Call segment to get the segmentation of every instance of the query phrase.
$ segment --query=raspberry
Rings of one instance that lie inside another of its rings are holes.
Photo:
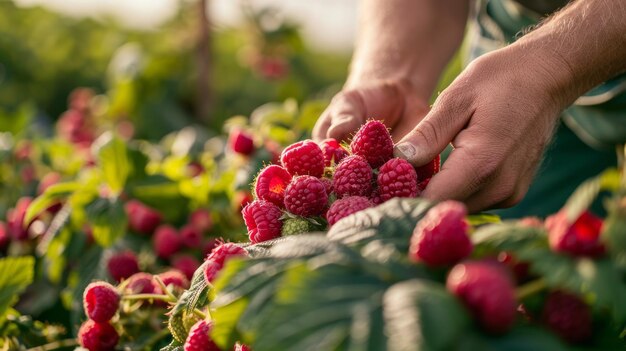
[[[448,274],[446,285],[450,292],[460,298],[486,331],[497,334],[505,332],[512,327],[515,321],[517,305],[515,298],[514,286],[506,270],[497,263],[474,261],[455,265]]]
[[[332,226],[341,219],[359,211],[369,208],[373,206],[369,199],[359,196],[350,196],[338,200],[333,203],[328,210],[326,215],[329,225]]]
[[[108,322],[102,323],[98,323],[92,320],[86,320],[81,326],[78,333],[78,341],[80,345],[90,351],[113,351],[119,340],[119,336],[117,332]]]
[[[270,202],[279,207],[284,207],[284,194],[285,190],[292,179],[291,175],[282,167],[275,165],[270,165],[262,170],[257,177],[254,187],[257,198]]]
[[[254,143],[253,139],[251,135],[239,129],[235,129],[230,133],[228,143],[231,149],[237,153],[246,156],[251,155],[254,151]]]
[[[208,209],[200,208],[193,211],[189,216],[189,223],[199,230],[204,233],[208,232],[212,229],[213,223],[211,212]]]
[[[220,351],[219,347],[214,343],[209,334],[213,326],[212,322],[208,322],[205,320],[201,320],[194,324],[191,328],[184,344],[184,351]]]
[[[200,262],[195,258],[191,256],[187,255],[180,255],[173,260],[172,265],[174,268],[180,271],[190,280],[192,279],[195,272],[198,268],[200,266]]]
[[[114,254],[110,257],[107,263],[107,268],[110,276],[115,280],[119,282],[139,272],[139,267],[137,258],[135,254],[131,251],[125,251]]]
[[[336,168],[333,177],[333,189],[338,197],[351,196],[363,196],[368,197],[372,191],[372,182],[373,176],[371,167],[363,157],[355,155],[345,158]]]
[[[377,168],[393,157],[393,142],[390,134],[387,128],[382,122],[372,120],[363,125],[357,132],[353,138],[350,146],[353,154],[364,157],[372,168]]]
[[[306,219],[300,218],[289,218],[283,222],[283,224],[281,232],[283,236],[290,235],[305,233],[310,231],[309,223]]]
[[[169,258],[180,250],[182,241],[175,228],[169,225],[162,225],[157,228],[153,237],[153,244],[154,250],[158,257],[165,259]]]
[[[378,205],[383,203],[384,202],[381,197],[380,194],[378,187],[376,190],[375,188],[370,196],[370,200],[374,205]]]
[[[467,214],[467,210],[463,204],[455,201],[450,200],[439,203],[428,211],[424,217],[417,225],[411,238],[411,243],[409,251],[410,258],[416,261],[420,261],[432,266],[442,266],[456,263],[470,255],[472,251],[473,246],[468,235],[468,224],[465,218]]]
[[[101,323],[109,321],[116,313],[119,307],[120,297],[115,288],[111,284],[104,282],[95,282],[88,285],[85,290],[83,296],[83,301],[84,309],[88,317],[96,322]]]
[[[432,178],[428,178],[419,182],[417,187],[420,194],[425,190],[429,183],[431,179]]]
[[[310,175],[318,178],[322,176],[324,171],[324,156],[320,147],[314,142],[310,140],[305,140],[293,144],[287,147],[281,154],[281,163],[291,175]]]
[[[545,302],[542,313],[542,319],[546,326],[567,341],[571,343],[579,343],[588,340],[592,334],[592,318],[590,308],[581,300],[577,296],[561,291],[556,291],[549,294]]]
[[[134,232],[142,234],[151,234],[160,223],[162,219],[161,214],[156,210],[147,206],[136,200],[131,200],[126,204],[125,208],[128,218],[129,228]]]
[[[326,139],[320,143],[320,147],[323,153],[325,165],[326,167],[330,167],[338,164],[341,160],[349,155],[347,151],[340,145],[338,141],[332,138],[328,138],[330,139]]]
[[[17,202],[14,209],[10,209],[7,213],[7,223],[8,229],[10,234],[13,239],[19,241],[23,241],[27,240],[29,235],[28,230],[30,223],[26,224],[24,220],[27,208],[28,208],[33,200],[29,197],[21,197]]]
[[[8,245],[10,241],[10,239],[7,227],[5,223],[1,221],[0,222],[0,250],[4,250]]]
[[[215,248],[223,243],[223,239],[210,238],[203,244],[202,249],[202,256],[205,257],[209,255],[212,251]]]
[[[280,237],[282,224],[280,220],[282,213],[278,207],[269,202],[261,200],[256,200],[245,207],[242,211],[243,218],[247,228],[249,237],[251,242],[256,243]]]
[[[164,284],[166,286],[172,285],[173,287],[178,288],[185,289],[189,288],[190,283],[186,276],[180,271],[175,269],[171,269],[171,270],[158,274],[158,276]]]
[[[590,212],[586,211],[572,223],[568,220],[566,211],[563,210],[558,213],[547,218],[545,224],[547,230],[550,247],[553,251],[565,253],[575,256],[582,256],[597,257],[602,256],[605,252],[605,247],[600,241],[600,233],[603,225],[602,220],[594,215]]]
[[[432,161],[420,167],[416,168],[417,179],[421,182],[422,181],[432,178],[432,176],[439,172],[441,160],[440,155],[437,155]]]
[[[183,226],[180,230],[179,234],[183,245],[189,248],[196,248],[200,246],[202,242],[202,235],[201,231],[189,223],[188,225]]]
[[[325,187],[327,195],[330,196],[333,191],[333,183],[331,179],[325,178],[320,178]]]
[[[378,177],[377,179],[378,189],[382,202],[384,202],[395,197],[416,197],[419,193],[417,186],[417,178],[415,170],[411,164],[405,160],[397,158],[393,158],[380,167]]]
[[[515,277],[516,282],[520,283],[524,282],[528,280],[530,275],[530,264],[527,262],[522,262],[517,260],[511,253],[505,252],[500,252],[497,257],[497,261],[509,267]]]
[[[143,272],[135,274],[128,278],[128,282],[126,286],[127,290],[134,294],[151,294],[157,292],[159,290],[155,283],[151,274]]]
[[[311,176],[296,176],[286,189],[284,202],[287,210],[293,214],[305,217],[320,215],[327,209],[328,197],[324,183],[318,178]]]
[[[247,251],[233,243],[225,243],[215,248],[207,258],[208,263],[206,264],[204,272],[206,281],[210,283],[213,281],[228,259],[237,256],[247,256]]]

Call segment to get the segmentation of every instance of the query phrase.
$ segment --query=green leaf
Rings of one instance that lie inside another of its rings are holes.
[[[51,206],[70,195],[74,192],[81,188],[81,184],[77,182],[67,182],[55,184],[47,188],[45,192],[32,201],[26,212],[24,220],[24,224],[31,223],[34,218],[46,210]]]
[[[127,225],[127,219],[122,202],[117,198],[98,198],[87,206],[87,216],[91,223],[94,238],[97,243],[104,247],[110,247],[119,238],[123,236],[126,231]]]
[[[519,327],[512,330],[504,336],[490,339],[494,351],[526,351],[530,350],[535,351],[567,351],[568,349],[556,336],[543,329],[532,326],[528,326],[524,327]]]
[[[602,240],[618,263],[624,268],[626,268],[626,197],[617,196],[616,198],[609,203],[609,214],[604,223],[601,236]]]
[[[129,159],[125,142],[111,134],[104,134],[97,142],[99,148],[97,153],[99,166],[102,171],[105,181],[114,193],[119,194],[124,188],[127,179],[132,170],[132,166]]]
[[[465,309],[455,297],[448,293],[443,285],[425,280],[409,280],[397,284],[388,289],[383,298],[383,302],[386,332],[389,339],[389,350],[405,351],[438,350],[448,350],[470,325],[470,319]]]
[[[569,221],[573,223],[586,209],[588,209],[595,200],[601,191],[617,191],[619,188],[621,180],[621,176],[618,170],[614,169],[608,169],[599,175],[582,183],[570,197],[564,207],[564,209],[567,213]]]
[[[476,214],[468,216],[468,219],[469,223],[472,227],[476,227],[481,226],[487,224],[500,223],[501,221],[500,217],[496,215],[487,213],[479,213],[481,214]]]
[[[29,285],[33,282],[34,272],[34,258],[30,256],[22,257],[9,257],[0,259],[0,310],[1,322],[5,318],[7,310],[16,302],[20,293]]]
[[[183,351],[184,349],[183,344],[177,341],[178,340],[173,340],[171,343],[164,347],[159,350],[162,351]]]
[[[417,223],[433,204],[423,199],[403,199],[395,198],[379,206],[361,211],[345,218],[336,223],[330,230],[327,235],[330,240],[337,241],[349,245],[363,246],[372,241],[377,240],[393,244],[401,252],[407,252],[411,235]]]

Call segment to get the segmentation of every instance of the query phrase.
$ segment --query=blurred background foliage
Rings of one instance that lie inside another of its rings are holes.
[[[106,118],[129,119],[135,124],[135,137],[155,140],[172,131],[194,123],[203,125],[219,133],[224,120],[234,115],[247,115],[256,107],[269,101],[281,101],[291,97],[300,102],[307,98],[328,98],[338,89],[345,77],[349,55],[314,51],[308,47],[300,35],[298,26],[281,17],[277,10],[253,8],[245,2],[240,3],[246,20],[238,27],[210,26],[211,51],[205,64],[209,66],[210,106],[206,115],[198,115],[199,100],[197,90],[200,68],[198,62],[199,26],[197,2],[181,1],[177,14],[164,24],[153,30],[140,30],[124,28],[111,19],[74,18],[55,13],[40,7],[19,7],[11,1],[1,1],[0,6],[0,126],[3,131],[23,132],[25,123],[16,124],[18,115],[25,122],[25,115],[35,115],[40,134],[45,132],[66,108],[68,95],[76,87],[91,87],[100,95]]]

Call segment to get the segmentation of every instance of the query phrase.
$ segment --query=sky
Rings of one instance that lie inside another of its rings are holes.
[[[350,51],[356,30],[358,0],[317,0],[313,1],[291,0],[249,0],[254,7],[272,6],[281,10],[287,18],[292,19],[301,25],[303,35],[313,48],[328,51]],[[41,5],[58,12],[77,17],[91,16],[96,18],[103,15],[115,17],[123,24],[133,28],[144,29],[154,28],[168,19],[175,13],[180,0],[14,0],[19,6],[34,6]],[[236,25],[241,18],[241,14],[239,10],[240,1],[234,0],[210,0],[212,18],[217,25]]]

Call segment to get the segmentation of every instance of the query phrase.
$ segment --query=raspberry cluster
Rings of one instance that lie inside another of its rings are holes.
[[[418,197],[430,179],[439,169],[439,157],[423,167],[415,168],[405,160],[393,157],[393,142],[389,131],[381,121],[370,120],[357,131],[349,145],[343,145],[334,139],[326,139],[318,144],[311,140],[300,141],[285,148],[280,157],[280,165],[270,165],[260,171],[254,183],[255,200],[246,206],[242,212],[247,227],[250,241],[256,243],[276,238],[282,235],[290,235],[324,228],[326,224],[332,225],[341,219],[354,213],[384,202],[396,197]]]
[[[119,339],[119,335],[115,328],[110,324],[110,320],[114,317],[117,312],[120,301],[120,296],[115,287],[105,282],[95,282],[88,285],[83,294],[83,304],[85,312],[89,319],[81,325],[78,334],[78,340],[81,346],[91,351],[98,350],[113,350],[117,344]]]

